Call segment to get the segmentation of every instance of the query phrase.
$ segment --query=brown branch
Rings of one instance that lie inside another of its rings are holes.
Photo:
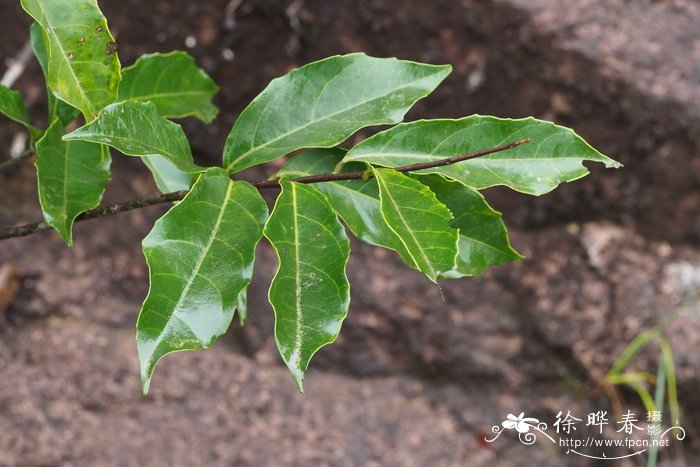
[[[4,162],[0,163],[0,172],[11,169],[12,168],[19,164],[23,161],[33,156],[34,154],[32,150],[28,149],[23,151],[20,155],[14,158],[10,158],[10,159]]]
[[[182,200],[189,191],[186,190],[166,194],[162,194],[98,208],[86,211],[77,217],[75,222],[108,216],[140,208]],[[514,148],[529,141],[529,139],[524,139],[504,145],[463,155],[430,162],[413,164],[392,169],[403,173],[445,166],[494,153]],[[333,181],[356,180],[371,176],[371,172],[349,172],[345,173],[335,173],[306,176],[292,179],[293,182],[310,184]],[[44,221],[12,227],[0,230],[0,240],[25,236],[51,229],[51,226]],[[279,180],[265,180],[251,183],[260,190],[279,187]]]

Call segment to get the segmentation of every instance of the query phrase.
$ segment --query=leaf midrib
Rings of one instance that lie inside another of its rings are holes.
[[[303,328],[301,308],[301,284],[300,277],[301,273],[300,246],[299,237],[298,218],[297,189],[295,183],[289,183],[292,189],[291,193],[292,197],[294,234],[295,258],[295,339],[293,348],[289,358],[290,362],[298,366],[301,360],[301,348],[303,336],[302,328]]]
[[[64,168],[63,187],[63,196],[62,200],[64,223],[64,228],[68,231],[68,235],[72,237],[72,233],[70,227],[66,224],[68,224],[68,213],[67,209],[68,197],[68,178],[69,174],[68,165],[69,165],[68,156],[70,149],[70,143],[66,141],[65,149],[63,170]]]
[[[429,277],[433,280],[436,276],[436,273],[430,261],[426,255],[420,244],[414,235],[412,230],[407,223],[394,199],[389,192],[387,184],[381,177],[376,177],[384,186],[384,192],[387,196],[403,225],[406,229],[409,235],[415,244],[417,249],[421,254],[430,273]],[[416,259],[412,253],[410,247],[403,240],[401,235],[387,223],[390,229],[395,233],[406,249],[406,250],[418,267]]]
[[[206,97],[211,93],[207,91],[181,91],[183,92],[178,92],[156,93],[140,95],[140,96],[124,98],[119,100],[119,102],[147,101],[152,98],[167,97],[192,96],[198,96],[202,95]]]
[[[205,259],[218,233],[229,199],[234,183],[229,181],[223,201],[221,205],[221,209],[206,245],[201,251],[201,254],[192,272],[187,281],[179,298],[165,324],[163,327],[163,331],[167,329],[173,319],[180,319],[176,315],[196,278],[197,277]],[[160,332],[153,349],[156,350],[163,341],[165,332]],[[192,331],[199,340],[199,338],[193,330]],[[185,321],[181,320],[183,323],[187,324]]]

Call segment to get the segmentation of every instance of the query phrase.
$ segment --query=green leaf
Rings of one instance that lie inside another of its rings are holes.
[[[153,103],[161,117],[180,118],[193,116],[209,124],[216,116],[219,111],[211,102],[213,96],[217,93],[219,88],[205,72],[196,66],[193,58],[185,52],[175,51],[165,54],[145,54],[138,58],[135,64],[122,70],[122,80],[119,86],[118,99],[123,102],[148,101]],[[152,173],[159,190],[164,193],[186,189],[190,185],[192,176],[174,166],[169,162],[159,157],[143,158],[143,161]]]
[[[49,113],[49,121],[52,122],[57,116],[64,127],[77,118],[80,114],[79,110],[56,98],[51,90],[48,86],[48,38],[39,24],[34,21],[30,28],[30,33],[31,45],[35,56],[41,67],[44,77],[47,82],[47,94]]]
[[[521,259],[523,257],[511,247],[501,214],[490,207],[482,195],[477,191],[458,182],[454,182],[437,175],[420,176],[419,181],[427,185],[435,194],[438,200],[445,205],[453,213],[454,219],[450,225],[459,229],[459,235],[457,263],[455,269],[440,275],[446,278],[455,278],[481,275],[487,268]]]
[[[137,324],[137,340],[143,390],[147,393],[155,364],[166,354],[178,351],[208,348],[224,333],[230,324],[241,292],[251,280],[256,246],[262,235],[262,230],[268,214],[267,206],[256,189],[245,181],[231,181],[221,168],[211,168],[200,177],[186,197],[159,219],[143,242],[143,248],[150,272],[150,290],[141,310]]]
[[[608,167],[621,167],[618,163],[595,150],[571,130],[551,123],[531,118],[515,120],[476,115],[456,120],[424,120],[398,125],[365,140],[349,151],[345,161],[360,161],[387,167],[397,167],[414,163],[435,161],[487,149],[529,137],[531,142],[512,149],[447,166],[426,170],[421,173],[438,173],[477,189],[503,185],[527,194],[540,195],[551,191],[561,183],[576,180],[589,173],[581,162],[585,160],[601,162]]]
[[[343,228],[324,195],[313,187],[296,183],[283,179],[281,183],[282,191],[277,200],[264,232],[274,248],[279,259],[279,268],[271,284],[269,298],[275,313],[275,338],[282,357],[296,380],[299,390],[303,392],[302,382],[311,357],[323,346],[335,341],[347,312],[349,304],[349,286],[345,272],[350,249],[348,239]]]
[[[186,173],[177,168],[176,166],[165,158],[160,156],[150,156],[141,158],[152,174],[157,187],[162,193],[169,193],[189,189],[193,178],[192,174]]]
[[[379,189],[375,179],[371,178],[367,180],[358,180],[336,181],[320,183],[313,185],[327,197],[332,207],[345,222],[354,235],[370,244],[390,249],[399,252],[402,257],[410,257],[398,237],[385,223],[380,210]],[[327,149],[311,149],[300,153],[289,160],[276,176],[289,178],[328,173],[332,173],[338,164],[346,154],[345,150],[334,148]],[[362,171],[366,169],[365,164],[355,163],[343,165],[342,172]],[[413,263],[409,263],[410,267],[415,267]]]
[[[388,169],[374,169],[374,174],[379,186],[380,204],[381,212],[386,223],[398,237],[409,257],[403,257],[407,264],[412,264],[434,282],[440,273],[450,271],[455,267],[458,250],[458,230],[450,226],[454,217],[447,207],[438,201],[434,193],[425,185],[401,173]]]
[[[271,161],[299,148],[335,146],[361,128],[373,125],[392,124],[401,121],[408,110],[416,101],[429,94],[450,72],[451,66],[437,66],[393,59],[378,59],[358,53],[332,57],[306,65],[272,82],[242,113],[231,130],[224,149],[224,165],[229,173],[233,173],[251,166]]]
[[[0,113],[6,116],[12,120],[25,126],[28,131],[32,141],[38,140],[42,135],[42,131],[31,125],[26,107],[25,106],[20,93],[0,84]]]
[[[56,229],[68,245],[72,245],[72,226],[75,219],[80,213],[99,205],[106,184],[110,177],[110,166],[111,160],[108,148],[101,145],[80,141],[65,142],[61,138],[64,134],[62,124],[56,118],[36,145],[36,162],[39,198],[45,220]]]
[[[97,119],[65,136],[63,140],[82,140],[100,143],[108,145],[127,155],[140,157],[158,155],[162,156],[181,170],[188,173],[200,172],[204,170],[194,165],[190,148],[185,133],[179,125],[160,116],[154,104],[149,102],[124,102],[110,105],[101,111]]]
[[[218,114],[218,109],[211,101],[219,88],[203,70],[196,66],[194,59],[187,53],[180,51],[174,51],[166,54],[155,53],[142,55],[133,65],[122,70],[122,80],[119,86],[118,95],[119,101],[149,101],[155,104],[161,116],[173,118],[195,117],[209,124]]]
[[[451,182],[437,175],[424,175],[417,180],[430,187],[440,202],[446,205],[454,215],[451,225],[460,230],[456,268],[439,276],[443,278],[456,278],[466,276],[480,275],[489,267],[523,258],[511,247],[500,213],[491,209],[479,192],[456,182]],[[319,183],[313,186],[326,195],[333,208],[343,219],[353,233],[365,242],[397,251],[404,258],[410,258],[396,234],[386,225],[381,214],[378,186],[374,177],[367,180],[334,181]],[[289,160],[275,176],[292,178],[333,172],[345,155],[345,150],[333,148],[329,149],[313,149],[302,152]],[[352,172],[364,170],[366,166],[361,163],[347,163],[340,172]],[[408,265],[415,268],[413,261],[409,260]]]
[[[20,93],[0,84],[0,113],[12,120],[23,125],[29,129],[37,131],[30,123],[28,114]]]
[[[48,42],[48,84],[56,97],[81,110],[87,121],[93,119],[101,109],[115,100],[120,76],[120,66],[116,51],[116,44],[108,29],[106,21],[95,0],[21,0],[22,7],[41,25]]]

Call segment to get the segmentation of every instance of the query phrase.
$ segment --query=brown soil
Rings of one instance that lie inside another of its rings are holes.
[[[191,52],[222,88],[216,100],[223,112],[212,125],[183,121],[197,158],[202,164],[219,162],[224,140],[237,114],[271,79],[300,64],[333,54],[353,51],[454,65],[456,71],[437,92],[417,105],[407,119],[461,116],[476,113],[518,117],[532,115],[571,126],[598,148],[627,165],[613,172],[591,167],[594,174],[542,198],[530,198],[501,189],[487,190],[487,198],[503,212],[515,244],[529,259],[491,271],[484,277],[444,283],[439,291],[389,253],[355,242],[349,271],[352,287],[351,311],[338,342],[317,354],[301,397],[276,355],[266,289],[276,265],[268,245],[261,244],[250,299],[250,320],[243,329],[237,325],[211,351],[173,355],[160,364],[147,399],[139,391],[133,329],[137,312],[147,290],[147,272],[139,244],[164,208],[157,207],[76,225],[74,248],[67,248],[53,232],[2,243],[0,265],[7,267],[0,289],[12,291],[7,308],[0,293],[0,465],[592,465],[543,444],[526,447],[510,438],[492,446],[482,438],[509,413],[525,412],[551,422],[558,411],[612,410],[610,399],[595,389],[627,341],[654,324],[700,284],[698,164],[694,162],[700,132],[696,115],[671,94],[652,95],[622,68],[607,72],[605,51],[547,25],[565,17],[566,1],[544,12],[540,2],[480,1],[355,0],[348,2],[300,1],[298,11],[282,0],[247,0],[227,19],[226,1],[102,2],[125,66],[145,52],[185,49],[186,37],[197,38]],[[668,331],[677,359],[680,394],[689,439],[662,452],[662,459],[697,464],[700,371],[700,314],[683,313]],[[12,174],[0,175],[0,226],[39,219],[32,165],[26,164]],[[110,203],[156,192],[139,161],[115,155],[114,173],[105,198]],[[28,21],[16,2],[0,3],[0,57],[10,57],[26,42]],[[678,2],[656,2],[646,10],[616,11],[620,23],[608,22],[587,39],[604,43],[608,33],[634,26],[634,14],[673,18],[666,9],[694,8]],[[39,68],[32,62],[18,84],[38,122],[45,113]],[[639,369],[656,372],[656,348],[635,363]],[[0,127],[0,147],[7,147],[18,127],[4,122]],[[622,390],[624,405],[642,411],[634,392]],[[601,13],[606,2],[586,2]]]

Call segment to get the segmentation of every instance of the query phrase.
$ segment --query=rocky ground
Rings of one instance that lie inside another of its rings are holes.
[[[118,40],[121,62],[129,65],[140,53],[193,46],[189,50],[223,88],[216,100],[223,111],[213,126],[185,122],[200,162],[216,163],[232,121],[245,105],[272,78],[295,66],[330,54],[357,51],[454,65],[456,71],[432,97],[421,102],[408,118],[486,114],[542,117],[573,127],[599,149],[626,164],[615,171],[591,167],[594,174],[540,199],[498,189],[487,190],[486,197],[503,212],[515,245],[528,259],[490,271],[485,277],[442,283],[442,293],[388,252],[354,242],[349,271],[352,289],[351,311],[338,341],[315,356],[301,397],[276,354],[266,289],[275,268],[273,253],[262,243],[250,300],[250,319],[244,328],[236,325],[211,351],[173,355],[160,363],[148,398],[140,395],[133,329],[137,312],[147,289],[147,271],[139,249],[140,241],[164,208],[156,207],[76,226],[76,246],[68,249],[53,232],[1,243],[0,252],[0,465],[595,465],[543,440],[526,447],[508,433],[492,444],[482,441],[507,414],[525,412],[551,424],[559,410],[581,414],[614,406],[599,384],[627,342],[660,320],[700,287],[700,165],[697,161],[700,125],[700,9],[693,1],[476,1],[354,0],[350,2],[259,0],[241,2],[234,12],[227,1],[104,2],[103,7]],[[664,465],[698,465],[699,457],[700,317],[697,306],[682,311],[667,331],[675,354],[686,439],[661,452]],[[0,177],[0,226],[39,218],[32,165]],[[115,157],[114,174],[105,201],[114,202],[153,193],[155,189],[137,160]],[[0,57],[12,57],[25,42],[27,21],[17,3],[0,3]],[[39,120],[44,113],[38,66],[31,64],[18,84]],[[653,347],[634,362],[634,368],[655,372],[659,349]],[[635,392],[619,390],[624,406],[641,411]],[[0,141],[6,148],[18,128],[2,123]],[[639,457],[616,465],[646,465]]]

